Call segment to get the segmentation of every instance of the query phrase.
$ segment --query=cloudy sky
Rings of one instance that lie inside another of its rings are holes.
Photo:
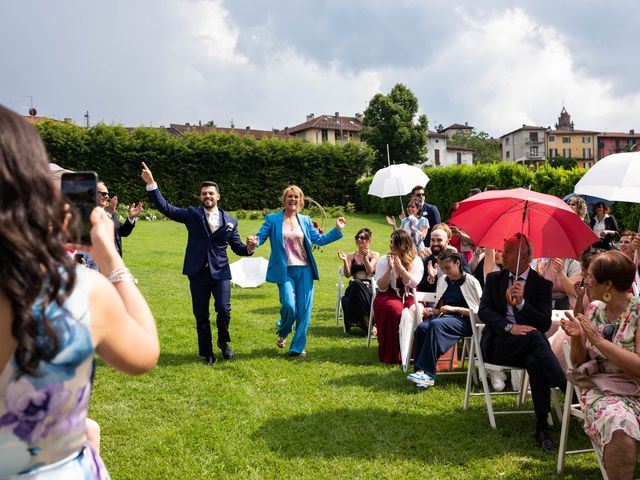
[[[620,0],[608,3],[593,0],[539,1],[425,0],[208,0],[19,0],[0,4],[1,45],[0,103],[26,115],[32,98],[39,115],[83,121],[87,109],[92,123],[100,121],[130,126],[209,121],[225,127],[280,128],[304,122],[307,113],[352,115],[363,111],[375,92],[387,93],[398,81],[408,86],[416,95],[431,127],[464,122],[497,137],[526,124],[553,126],[564,103],[577,128],[602,131],[640,130],[640,11],[635,0]]]

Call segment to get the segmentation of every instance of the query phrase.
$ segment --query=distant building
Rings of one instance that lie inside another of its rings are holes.
[[[467,121],[464,125],[455,123],[445,128],[439,129],[437,133],[445,135],[450,138],[454,135],[459,132],[471,132],[473,129],[473,127],[469,126]]]
[[[611,154],[627,151],[640,151],[640,134],[636,134],[632,128],[628,133],[618,132],[604,132],[597,135],[597,145],[598,159],[600,159]]]
[[[579,167],[589,168],[596,162],[596,137],[599,132],[586,130],[575,130],[571,117],[563,106],[555,130],[550,129],[546,131],[547,153],[549,159],[560,156],[575,159]]]
[[[333,144],[341,144],[351,142],[361,142],[360,135],[363,129],[362,121],[363,117],[362,114],[356,113],[354,117],[340,116],[339,112],[335,112],[335,115],[322,115],[317,117],[313,114],[307,115],[305,122],[288,128],[288,133],[298,139],[317,144],[327,142]]]
[[[212,133],[235,134],[242,136],[251,136],[257,139],[268,138],[277,138],[283,140],[287,140],[291,138],[286,128],[282,130],[275,129],[271,130],[260,130],[252,129],[248,126],[243,129],[233,128],[227,128],[211,126],[195,125],[191,125],[190,123],[182,124],[172,124],[165,130],[172,135],[181,136],[187,133],[196,133],[203,134]]]
[[[474,150],[470,148],[448,145],[449,138],[445,133],[428,131],[428,146],[427,159],[422,166],[430,166],[434,167],[456,165],[469,165],[473,164],[473,154]]]
[[[523,124],[521,128],[519,128],[500,137],[501,143],[501,153],[503,161],[514,163],[520,163],[536,169],[540,164],[545,162],[546,158],[545,154],[546,150],[545,136],[546,128],[541,126],[532,126]]]
[[[63,120],[59,120],[47,117],[37,116],[24,115],[21,117],[33,125],[47,121],[58,124],[68,124],[75,125],[70,117]]]

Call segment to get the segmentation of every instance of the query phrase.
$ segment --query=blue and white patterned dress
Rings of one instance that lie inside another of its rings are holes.
[[[47,308],[46,314],[60,341],[60,351],[50,362],[41,362],[36,376],[20,375],[12,355],[0,375],[0,478],[49,480],[54,479],[110,479],[101,459],[86,443],[86,418],[92,383],[95,345],[92,338],[87,271],[82,267],[78,267],[76,286],[62,308],[54,303]],[[37,319],[42,319],[42,304],[36,304],[32,309]],[[48,341],[44,331],[39,341]]]

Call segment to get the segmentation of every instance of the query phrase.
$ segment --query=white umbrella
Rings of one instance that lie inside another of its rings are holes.
[[[420,167],[404,164],[391,165],[376,172],[369,188],[368,194],[382,198],[404,195],[410,193],[415,186],[425,186],[429,182],[429,178]]]
[[[232,277],[232,282],[241,287],[242,288],[248,288],[257,287],[266,281],[266,274],[268,265],[268,261],[262,257],[247,257],[230,264],[230,268]]]
[[[629,152],[609,155],[600,160],[592,166],[576,185],[573,191],[577,194],[585,194],[613,201],[640,203],[640,152]]]

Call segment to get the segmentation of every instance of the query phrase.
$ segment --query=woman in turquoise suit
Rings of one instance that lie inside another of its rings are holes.
[[[271,245],[266,281],[277,284],[279,289],[280,311],[281,319],[277,322],[278,334],[277,347],[285,348],[287,336],[291,333],[295,321],[296,329],[289,350],[289,356],[305,356],[306,335],[312,307],[314,290],[313,281],[319,279],[317,267],[312,252],[312,243],[322,247],[343,237],[341,231],[347,223],[342,216],[336,220],[336,227],[324,235],[314,227],[311,218],[299,213],[304,206],[304,194],[299,187],[292,185],[284,190],[282,199],[284,206],[284,211],[266,215],[265,220],[257,234],[258,245],[263,245],[269,238]]]
[[[64,244],[68,236],[65,221],[66,206],[58,189],[50,179],[45,148],[36,130],[16,114],[0,106],[0,344],[0,478],[49,480],[108,479],[109,475],[96,451],[87,441],[87,414],[94,370],[94,352],[98,353],[110,366],[127,374],[140,374],[154,367],[159,356],[159,345],[154,319],[131,274],[126,268],[115,247],[113,222],[102,208],[95,208],[91,214],[92,257],[106,276],[74,263]]]

